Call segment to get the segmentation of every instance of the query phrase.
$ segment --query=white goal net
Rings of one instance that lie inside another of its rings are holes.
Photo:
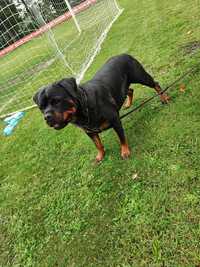
[[[30,109],[33,105],[32,97],[35,91],[40,87],[65,77],[74,76],[79,84],[85,72],[100,49],[102,43],[113,22],[115,21],[122,11],[115,0],[12,0],[1,0],[0,3],[0,117],[10,114],[20,110]]]

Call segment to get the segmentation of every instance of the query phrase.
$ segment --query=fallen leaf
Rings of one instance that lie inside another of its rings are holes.
[[[190,30],[186,33],[189,35],[192,33],[192,30]]]
[[[179,88],[179,91],[182,93],[184,93],[186,89],[186,86],[183,84],[181,84]]]
[[[138,174],[136,173],[132,175],[132,179],[134,180],[138,178]]]

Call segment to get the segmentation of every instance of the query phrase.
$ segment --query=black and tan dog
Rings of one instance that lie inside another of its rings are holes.
[[[67,78],[42,88],[37,92],[33,98],[35,102],[41,110],[48,125],[58,130],[64,128],[70,122],[83,129],[88,136],[93,140],[98,150],[96,161],[99,162],[104,158],[105,151],[98,134],[102,131],[111,126],[116,132],[119,138],[121,146],[121,156],[124,160],[130,156],[130,151],[119,116],[119,111],[126,99],[125,107],[129,107],[132,103],[133,95],[133,90],[129,88],[131,83],[138,83],[155,89],[158,94],[162,91],[158,83],[147,73],[139,62],[131,56],[126,54],[117,56],[113,57],[107,61],[103,67],[98,71],[92,79],[85,83],[78,86],[74,78]],[[169,97],[164,93],[160,95],[162,103],[168,103]]]

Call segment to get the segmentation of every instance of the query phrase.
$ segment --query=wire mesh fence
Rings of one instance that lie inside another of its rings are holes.
[[[18,110],[23,110],[33,106],[32,97],[33,93],[40,87],[44,85],[67,76],[76,76],[78,83],[82,79],[85,72],[98,52],[105,37],[112,24],[122,11],[115,0],[88,0],[84,1],[50,0],[31,1],[21,0],[14,2],[10,0],[0,9],[0,70],[0,116],[12,113]]]

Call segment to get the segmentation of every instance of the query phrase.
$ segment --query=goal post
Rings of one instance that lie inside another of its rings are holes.
[[[71,13],[73,19],[79,33],[81,33],[81,29],[79,24],[74,13],[73,9],[72,9],[70,4],[68,0],[64,0],[68,8],[70,13]]]
[[[108,33],[112,25],[119,16],[123,10],[119,6],[116,0],[30,0],[3,0],[0,4],[0,87],[0,118],[7,116],[17,111],[26,110],[34,107],[32,99],[33,94],[39,88],[62,78],[74,76],[79,84],[82,79],[86,71],[92,63]],[[3,2],[8,3],[3,6]],[[18,12],[16,17],[16,11]]]

